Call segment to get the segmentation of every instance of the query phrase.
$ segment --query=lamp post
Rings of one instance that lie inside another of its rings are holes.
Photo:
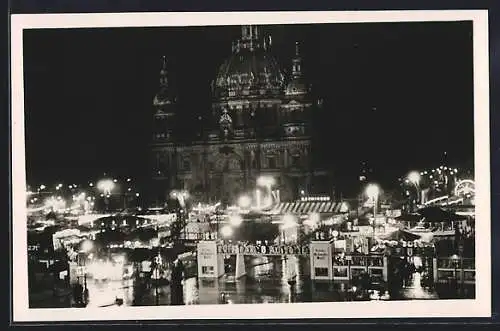
[[[104,200],[106,205],[106,211],[109,211],[109,200],[108,200],[111,195],[111,191],[112,191],[115,185],[114,181],[109,179],[104,179],[100,181],[99,181],[97,185],[98,189],[102,191],[103,193]]]
[[[87,255],[93,248],[93,242],[88,240],[85,240],[82,244],[81,248],[80,249],[80,253],[84,253],[83,263],[82,268],[83,266],[84,286],[84,295],[85,303],[88,299],[87,276],[87,269],[86,265]],[[80,260],[80,255],[78,257]]]
[[[160,267],[162,264],[162,260],[161,255],[159,250],[158,253],[156,257],[155,258],[155,268],[154,272],[155,276],[155,297],[156,305],[159,305],[159,291],[160,271]]]
[[[380,191],[379,186],[375,184],[369,184],[366,189],[366,194],[368,198],[372,200],[373,204],[373,220],[372,225],[373,233],[373,237],[375,237],[375,223],[377,215],[378,210],[378,199]]]
[[[216,210],[215,212],[216,220],[216,230],[214,239],[217,240],[219,239],[220,223],[220,211]]]
[[[460,259],[458,255],[456,254],[455,254],[451,256],[451,260],[453,264],[454,268],[454,273],[455,287],[455,291],[457,295],[458,293],[458,279],[457,270]]]
[[[186,216],[184,211],[186,207],[186,201],[189,197],[189,193],[187,191],[183,191],[173,190],[170,194],[171,198],[175,199],[179,203],[179,207],[178,211],[176,215],[177,216],[178,226],[180,226],[183,228],[179,230],[179,238],[182,230],[184,233],[184,240],[187,237],[185,219]]]
[[[333,260],[336,261],[336,240],[339,234],[340,233],[336,230],[335,229],[332,233],[333,239],[333,246],[332,250]],[[335,267],[334,270],[332,272],[332,281],[334,281],[335,275]]]
[[[416,192],[416,198],[413,204],[414,209],[413,211],[417,210],[416,209],[416,206],[421,203],[420,192],[420,187],[419,185],[421,178],[420,174],[416,171],[413,171],[408,174],[408,181],[414,185]]]
[[[350,255],[346,256],[346,257],[348,269],[348,286],[350,289],[352,284],[351,267],[352,257],[353,256]]]

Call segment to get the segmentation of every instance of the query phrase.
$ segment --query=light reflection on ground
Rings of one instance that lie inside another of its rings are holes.
[[[301,260],[300,264],[294,256],[286,259],[276,258],[270,258],[266,261],[260,260],[257,267],[249,268],[247,276],[235,279],[234,274],[227,274],[218,279],[199,279],[195,277],[183,280],[183,300],[185,305],[195,305],[218,304],[223,303],[221,293],[225,298],[225,303],[234,304],[268,303],[311,302],[334,302],[347,300],[346,291],[339,291],[332,282],[325,282],[311,281],[307,275]],[[95,280],[91,278],[86,281],[89,292],[88,307],[108,307],[115,306],[115,298],[123,299],[123,306],[140,306],[171,305],[170,285],[162,285],[157,287],[153,285],[141,287],[134,279],[126,280]],[[421,287],[421,274],[415,273],[408,287],[401,291],[401,300],[416,299],[438,299],[437,294]],[[289,284],[289,280],[293,278],[296,282]]]

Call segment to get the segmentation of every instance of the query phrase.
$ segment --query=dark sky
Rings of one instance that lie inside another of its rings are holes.
[[[470,22],[445,23],[340,24],[269,26],[264,30],[272,35],[276,55],[283,69],[289,70],[295,40],[301,41],[305,68],[316,93],[324,99],[324,109],[329,115],[317,128],[322,135],[327,157],[335,168],[339,182],[355,178],[361,161],[368,160],[380,181],[393,181],[411,169],[438,165],[445,150],[451,163],[460,166],[470,162],[473,158],[472,27]],[[179,100],[179,111],[187,117],[195,118],[210,109],[210,83],[215,77],[218,67],[231,52],[231,41],[240,35],[240,27],[199,27],[195,28],[168,28],[62,29],[25,31],[24,50],[27,173],[29,183],[64,181],[81,181],[101,176],[105,172],[118,175],[140,177],[147,174],[147,145],[151,136],[150,121],[153,113],[152,100],[158,88],[161,55],[168,57]],[[197,126],[193,119],[188,128]]]

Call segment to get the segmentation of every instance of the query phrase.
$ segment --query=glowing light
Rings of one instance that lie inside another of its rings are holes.
[[[106,195],[110,195],[111,191],[114,187],[114,185],[115,185],[113,181],[108,179],[104,179],[106,180],[101,180],[98,184],[98,189],[102,190]]]
[[[345,202],[342,202],[340,209],[341,214],[342,213],[346,213],[349,212],[349,204]]]
[[[312,224],[316,224],[320,222],[320,217],[319,213],[312,213],[309,218],[309,220],[310,220]]]
[[[238,200],[238,204],[241,208],[245,209],[249,208],[251,204],[251,198],[245,195],[243,196],[241,196]]]
[[[380,190],[378,186],[379,185],[373,184],[369,184],[366,189],[366,194],[369,198],[374,199],[378,198],[378,197]]]
[[[275,184],[275,181],[273,177],[267,176],[260,176],[257,180],[257,185],[262,186],[269,188]]]
[[[125,256],[121,255],[117,255],[119,256],[116,256],[112,259],[118,264],[124,264],[126,259],[125,260]]]
[[[295,217],[291,214],[285,214],[283,217],[283,221],[282,228],[285,229],[291,228],[297,226],[297,222]]]
[[[39,189],[42,190],[43,190],[47,187],[46,186],[42,184],[43,185],[40,185]]]
[[[242,217],[240,215],[234,214],[236,215],[231,215],[229,219],[229,223],[233,226],[237,227],[241,225],[243,221]]]
[[[421,177],[421,176],[418,172],[414,171],[408,175],[408,180],[414,184],[417,185],[419,184]]]
[[[92,250],[93,248],[93,242],[88,240],[86,240],[82,243],[81,247],[81,251],[86,252],[86,253]]]
[[[232,236],[233,232],[233,230],[230,226],[226,226],[221,229],[221,234],[225,237],[227,238],[228,237]]]

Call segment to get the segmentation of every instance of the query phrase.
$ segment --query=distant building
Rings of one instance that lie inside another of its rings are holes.
[[[273,176],[276,183],[274,188],[279,190],[281,200],[295,200],[300,194],[319,193],[317,184],[326,184],[329,180],[325,171],[320,171],[312,156],[312,125],[311,120],[313,113],[321,107],[321,103],[312,96],[310,86],[304,77],[300,50],[297,42],[290,77],[285,77],[272,51],[272,38],[261,36],[259,26],[241,26],[242,37],[233,43],[231,56],[221,65],[212,86],[213,99],[211,116],[204,124],[207,129],[190,139],[181,139],[178,134],[184,130],[177,113],[177,99],[170,87],[167,61],[164,57],[160,75],[160,89],[153,101],[155,107],[153,141],[151,147],[152,175],[158,195],[157,200],[164,200],[172,189],[188,190],[198,201],[232,203],[243,193],[253,191],[256,186],[256,179],[261,175]]]

